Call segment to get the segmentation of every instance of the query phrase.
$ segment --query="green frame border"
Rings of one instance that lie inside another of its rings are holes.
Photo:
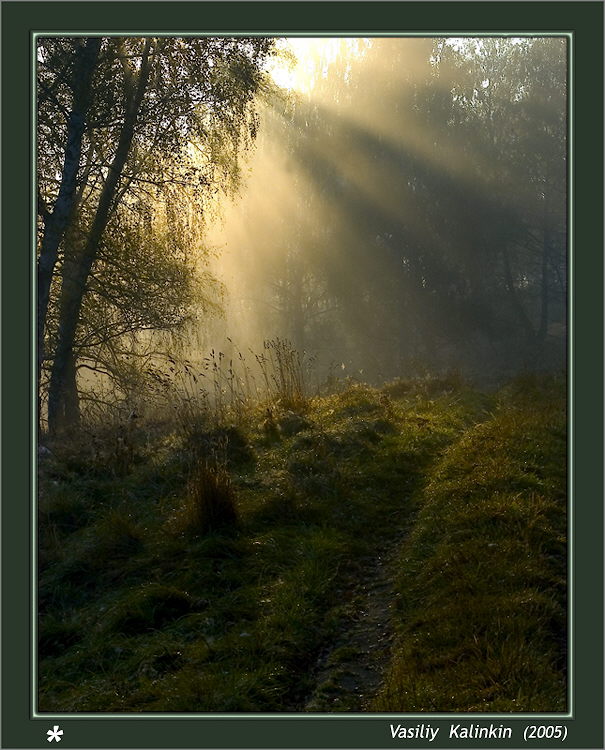
[[[470,724],[472,715],[281,715],[146,715],[34,715],[31,707],[33,618],[31,598],[33,530],[31,500],[36,481],[33,473],[32,338],[32,125],[32,42],[35,33],[171,33],[299,35],[372,35],[555,34],[571,38],[573,87],[570,174],[570,237],[573,250],[570,266],[570,393],[573,409],[569,435],[573,506],[570,516],[572,580],[569,615],[573,615],[570,714],[500,715],[491,722],[513,727],[513,738],[490,741],[492,747],[520,747],[524,726],[561,723],[568,731],[562,747],[603,748],[603,579],[602,575],[603,483],[602,409],[603,405],[603,190],[602,186],[603,136],[603,6],[601,2],[354,2],[19,2],[2,3],[2,206],[3,210],[2,295],[2,439],[3,453],[2,498],[2,748],[46,747],[46,729],[58,723],[65,730],[62,747],[184,747],[322,747],[377,748],[403,744],[391,739],[389,723],[424,724],[443,727],[435,747],[482,747],[482,741],[446,741],[449,723]],[[491,715],[474,714],[472,722],[487,725]]]

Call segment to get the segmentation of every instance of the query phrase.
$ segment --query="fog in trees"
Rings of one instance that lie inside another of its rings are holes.
[[[353,376],[380,380],[424,369],[457,368],[471,376],[496,376],[524,369],[562,368],[564,355],[566,276],[566,122],[565,43],[564,39],[464,40],[403,39],[339,40],[337,56],[321,61],[322,44],[308,45],[305,53],[317,55],[309,88],[266,108],[247,186],[215,234],[230,295],[229,320],[245,339],[279,335]]]
[[[38,241],[37,308],[38,380],[41,414],[46,414],[50,433],[57,433],[80,423],[81,400],[108,406],[146,388],[145,382],[158,355],[147,334],[178,332],[196,309],[203,309],[210,280],[199,272],[206,255],[201,236],[210,197],[235,189],[239,181],[237,155],[252,143],[258,126],[254,98],[262,83],[264,62],[274,42],[270,39],[226,38],[48,38],[39,39],[37,61],[37,184]],[[86,371],[101,379],[103,396],[86,382]]]
[[[39,419],[34,542],[39,712],[315,714],[336,712],[498,714],[562,713],[568,710],[568,504],[566,376],[567,260],[567,39],[554,37],[414,38],[45,37],[37,38],[37,368]]]
[[[198,368],[220,356],[220,366],[258,356],[268,340],[282,340],[312,363],[314,384],[336,375],[377,383],[397,377],[456,370],[471,379],[496,380],[522,370],[559,370],[564,367],[566,332],[566,39],[548,38],[412,38],[257,40],[109,40],[70,47],[74,40],[45,40],[39,55],[39,156],[40,279],[47,288],[39,291],[39,346],[43,402],[69,416],[70,404],[103,392],[103,399],[124,401],[168,375],[176,359]],[[75,127],[80,109],[88,115],[83,132]],[[62,138],[57,121],[67,115]]]

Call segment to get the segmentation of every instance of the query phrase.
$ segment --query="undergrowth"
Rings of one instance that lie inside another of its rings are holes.
[[[528,385],[514,385],[498,396],[479,394],[454,377],[393,383],[380,390],[354,383],[337,394],[299,400],[298,379],[283,373],[291,398],[249,406],[236,425],[204,420],[203,413],[180,414],[176,427],[150,431],[137,422],[127,472],[112,471],[110,451],[90,462],[82,444],[56,450],[41,463],[39,487],[39,711],[188,712],[299,711],[313,688],[313,664],[351,618],[354,586],[364,575],[363,562],[389,543],[406,538],[398,584],[398,646],[375,710],[467,710],[531,710],[537,705],[560,711],[564,661],[564,427],[554,386],[535,385],[541,394],[526,396]],[[443,697],[455,685],[455,700]]]

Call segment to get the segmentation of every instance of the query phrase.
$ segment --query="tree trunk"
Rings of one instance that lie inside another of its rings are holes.
[[[130,151],[138,115],[148,83],[152,40],[147,38],[142,55],[138,76],[130,67],[125,56],[125,115],[116,151],[103,186],[94,218],[83,248],[73,263],[66,263],[61,294],[59,320],[58,340],[50,378],[48,408],[49,431],[53,434],[73,425],[79,414],[77,410],[67,408],[67,401],[71,398],[68,386],[70,368],[75,368],[74,342],[86,286],[93,264],[97,257],[99,245],[110,216],[123,170]]]
[[[548,283],[550,250],[551,240],[547,199],[545,191],[544,198],[543,221],[542,256],[541,281],[541,297],[540,322],[537,337],[538,346],[542,346],[546,339],[549,319],[549,287]]]
[[[51,282],[58,257],[58,250],[64,236],[76,203],[77,176],[79,168],[82,149],[82,143],[91,96],[91,81],[97,63],[101,42],[101,38],[89,38],[76,50],[72,83],[73,101],[67,124],[66,141],[60,187],[53,209],[49,212],[40,196],[38,202],[38,211],[43,220],[44,227],[37,267],[37,376],[38,398],[40,400],[40,385],[41,371],[45,357],[44,337],[49,300]]]
[[[518,297],[517,292],[514,285],[507,248],[505,246],[502,251],[504,266],[505,282],[506,288],[508,292],[511,305],[522,328],[525,335],[526,344],[532,343],[535,337],[534,331],[530,320]]]
[[[63,426],[79,424],[80,419],[80,411],[77,384],[76,356],[72,354],[64,366],[65,375],[62,385],[61,397],[55,409],[55,413],[53,417],[53,424],[57,424]],[[57,432],[56,427],[53,434]],[[57,414],[57,409],[61,409]]]
[[[67,366],[64,390],[64,402],[65,420],[68,424],[79,423],[80,417],[80,411],[77,384],[76,358],[73,354]]]

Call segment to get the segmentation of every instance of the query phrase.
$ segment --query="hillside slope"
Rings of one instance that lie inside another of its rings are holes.
[[[308,400],[294,413],[277,405],[252,411],[236,426],[180,431],[141,429],[131,464],[117,466],[107,455],[93,458],[79,445],[54,446],[54,456],[41,466],[39,494],[39,711],[211,712],[302,711],[563,710],[565,699],[565,417],[563,384],[535,379],[515,383],[494,396],[478,393],[451,379],[392,383],[379,390],[355,383],[338,394]]]

